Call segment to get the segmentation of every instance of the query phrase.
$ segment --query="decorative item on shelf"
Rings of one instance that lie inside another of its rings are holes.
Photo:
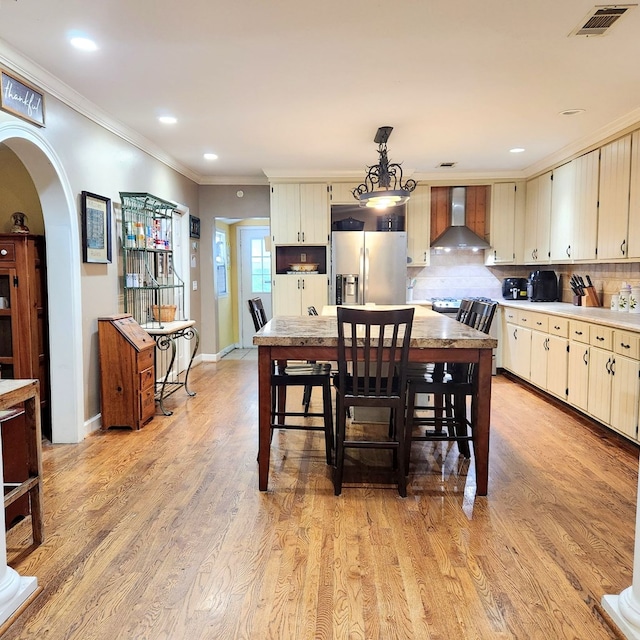
[[[627,282],[623,282],[620,289],[619,293],[618,304],[618,310],[622,312],[629,312],[629,300],[631,293],[631,287]]]
[[[290,266],[291,271],[298,272],[314,272],[318,270],[319,263],[291,263]]]
[[[379,161],[377,165],[369,166],[364,182],[356,187],[352,192],[354,198],[358,200],[361,207],[370,207],[378,209],[383,209],[404,204],[409,200],[411,192],[416,188],[417,184],[413,179],[409,179],[404,182],[402,169],[400,163],[389,163],[386,144],[394,127],[385,126],[378,129],[374,140],[378,145]]]
[[[175,319],[176,305],[152,305],[152,314],[154,321],[159,322],[171,322]]]
[[[12,223],[11,233],[27,234],[31,233],[26,223],[27,221],[27,215],[22,212],[16,212],[11,215],[11,219]]]
[[[640,286],[634,285],[631,289],[629,300],[629,313],[636,314],[640,314]]]

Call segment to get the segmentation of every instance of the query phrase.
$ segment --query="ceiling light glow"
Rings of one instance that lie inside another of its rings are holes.
[[[158,119],[161,123],[166,124],[173,124],[177,123],[177,118],[173,116],[166,115],[164,116],[160,116]]]
[[[75,48],[80,50],[89,52],[96,51],[98,48],[97,44],[91,39],[85,36],[72,36],[69,41],[71,45]]]
[[[218,156],[214,153],[204,153],[204,159],[212,161],[218,159]]]
[[[521,153],[525,151],[525,149],[521,147],[515,147],[511,149],[510,148],[510,153]]]

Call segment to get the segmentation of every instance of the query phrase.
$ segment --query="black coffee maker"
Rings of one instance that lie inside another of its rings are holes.
[[[502,287],[502,295],[504,299],[519,300],[523,300],[527,299],[527,286],[528,282],[526,278],[516,277],[508,277],[503,280]]]
[[[558,300],[558,278],[554,271],[550,270],[537,270],[530,273],[528,288],[528,296],[532,302],[553,302]]]

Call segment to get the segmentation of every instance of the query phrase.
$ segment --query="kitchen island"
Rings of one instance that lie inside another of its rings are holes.
[[[426,312],[414,318],[410,347],[410,360],[417,362],[470,362],[478,364],[474,398],[477,414],[477,424],[474,450],[476,473],[476,493],[480,496],[487,496],[491,386],[492,350],[497,344],[496,339],[438,313]],[[266,491],[268,487],[271,434],[271,391],[270,382],[272,363],[278,360],[318,360],[335,361],[337,357],[337,318],[328,316],[277,316],[270,321],[253,337],[253,342],[258,348],[259,418],[259,490]]]

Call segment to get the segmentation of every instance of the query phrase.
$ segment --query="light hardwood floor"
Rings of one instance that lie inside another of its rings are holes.
[[[198,396],[188,399],[179,391],[166,404],[176,410],[172,417],[158,416],[140,431],[116,430],[94,434],[78,445],[46,446],[44,454],[46,544],[31,548],[27,521],[8,533],[9,563],[23,575],[35,575],[45,590],[10,628],[2,640],[176,640],[437,639],[598,640],[616,637],[598,614],[597,605],[603,593],[617,593],[631,584],[638,461],[637,448],[549,403],[501,375],[494,379],[488,498],[474,498],[473,465],[459,458],[454,444],[415,443],[407,499],[400,498],[392,484],[365,485],[353,472],[340,497],[334,497],[320,433],[276,432],[273,441],[269,493],[259,493],[256,458],[256,363],[246,359],[202,364],[192,371],[191,386]]]

